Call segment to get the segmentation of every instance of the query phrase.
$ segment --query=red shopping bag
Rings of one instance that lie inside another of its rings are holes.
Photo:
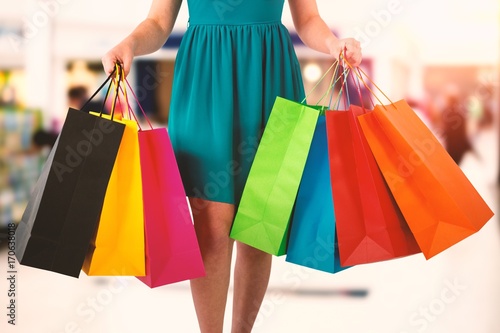
[[[358,106],[351,105],[347,111],[327,111],[327,127],[332,189],[334,201],[340,259],[342,266],[349,266],[386,260],[410,255],[421,252],[411,232],[387,187],[366,140],[359,126],[356,116],[365,113],[364,109]]]

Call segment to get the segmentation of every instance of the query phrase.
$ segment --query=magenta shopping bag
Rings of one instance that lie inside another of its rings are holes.
[[[137,278],[152,288],[168,284],[205,276],[205,271],[188,204],[175,157],[166,128],[157,129],[139,131],[139,142],[143,189],[143,197],[145,224],[146,270],[146,276]]]

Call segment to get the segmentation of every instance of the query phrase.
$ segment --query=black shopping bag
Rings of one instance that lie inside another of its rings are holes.
[[[108,183],[124,130],[124,124],[74,109],[69,109],[64,125],[55,145],[50,154],[16,231],[16,256],[20,264],[47,270],[71,276],[78,277],[100,215]]]

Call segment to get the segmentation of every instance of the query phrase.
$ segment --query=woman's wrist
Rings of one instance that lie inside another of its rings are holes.
[[[337,60],[341,51],[340,48],[340,43],[339,39],[333,34],[327,38],[325,43],[330,55],[334,56]]]

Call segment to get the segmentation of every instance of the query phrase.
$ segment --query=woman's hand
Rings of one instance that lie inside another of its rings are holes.
[[[350,38],[340,39],[333,33],[319,14],[316,0],[288,0],[295,28],[302,41],[309,47],[315,50],[329,54],[333,56],[337,59],[343,51],[345,59],[354,67],[359,66],[362,60],[361,49],[360,43],[356,39]]]
[[[345,59],[348,63],[354,67],[359,66],[362,60],[362,54],[361,49],[360,42],[353,38],[346,38],[344,39],[332,39],[328,45],[329,50],[331,55],[335,56],[337,59],[342,52]]]
[[[124,41],[117,45],[105,54],[102,59],[102,63],[105,71],[108,75],[112,73],[115,68],[115,64],[118,63],[121,65],[126,75],[128,75],[130,70],[134,54],[132,50],[132,46],[126,41]]]

